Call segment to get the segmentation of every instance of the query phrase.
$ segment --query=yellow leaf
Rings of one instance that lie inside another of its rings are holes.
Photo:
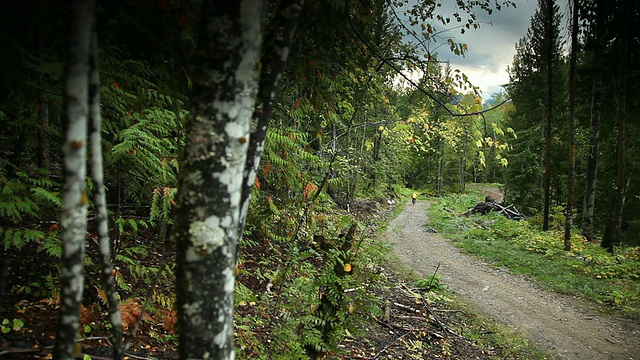
[[[347,272],[351,272],[352,268],[351,264],[350,263],[346,263],[344,266],[344,271]]]

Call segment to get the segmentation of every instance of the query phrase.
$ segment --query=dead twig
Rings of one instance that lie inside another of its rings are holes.
[[[420,311],[409,306],[405,305],[395,302],[394,301],[393,305],[405,310],[408,311],[416,313],[420,313]]]
[[[38,348],[34,348],[30,349],[24,348],[7,348],[1,351],[0,352],[0,358],[6,355],[17,354],[23,354],[38,353],[46,349]]]

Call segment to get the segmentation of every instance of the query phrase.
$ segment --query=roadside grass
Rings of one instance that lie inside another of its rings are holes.
[[[475,314],[474,319],[470,327],[466,330],[465,335],[475,341],[484,348],[498,349],[503,359],[522,360],[539,360],[554,359],[553,355],[548,354],[534,347],[530,342],[507,327],[496,322],[480,314]]]
[[[614,255],[607,252],[597,244],[586,242],[579,234],[579,230],[574,231],[571,251],[563,251],[563,236],[564,218],[561,208],[552,209],[551,230],[544,233],[541,229],[539,218],[517,221],[510,220],[496,213],[485,215],[463,215],[485,196],[478,190],[473,189],[466,193],[442,197],[429,208],[430,226],[436,229],[444,236],[453,240],[455,245],[470,254],[480,257],[496,266],[509,268],[512,273],[524,275],[543,287],[556,292],[580,297],[595,302],[602,312],[620,311],[629,318],[640,320],[640,247],[622,247],[617,249]]]

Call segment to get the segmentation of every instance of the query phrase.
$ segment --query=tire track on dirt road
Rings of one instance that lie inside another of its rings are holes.
[[[405,265],[423,276],[431,276],[437,268],[443,284],[449,288],[457,298],[470,307],[507,326],[526,338],[539,348],[552,354],[559,359],[574,360],[640,360],[640,324],[626,319],[605,316],[596,312],[593,305],[579,299],[540,290],[522,277],[510,274],[506,270],[493,267],[476,258],[462,253],[451,242],[440,235],[428,232],[424,225],[427,221],[428,201],[419,201],[415,206],[408,204],[403,212],[392,221],[386,233],[387,242],[395,243],[394,251]]]

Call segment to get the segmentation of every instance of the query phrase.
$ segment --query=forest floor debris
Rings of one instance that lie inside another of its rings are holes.
[[[495,359],[495,351],[478,347],[474,340],[464,337],[462,330],[474,317],[461,311],[446,308],[445,303],[426,301],[427,291],[414,286],[390,267],[384,266],[382,274],[393,287],[381,286],[377,288],[375,296],[388,303],[384,317],[373,317],[363,331],[365,335],[360,337],[345,336],[339,346],[349,359],[379,359],[383,358],[404,359],[426,358],[451,359]],[[43,252],[29,246],[18,252],[14,250],[2,254],[6,263],[6,289],[11,290],[1,295],[0,319],[20,319],[24,324],[22,328],[10,331],[0,337],[0,359],[50,359],[54,341],[58,312],[55,298],[43,297],[45,289],[27,287],[54,269]],[[130,359],[178,359],[175,344],[175,335],[171,320],[176,314],[156,314],[147,316],[163,317],[142,321],[135,337],[127,354]],[[104,309],[100,308],[100,294],[89,290],[85,294],[83,322],[88,324],[83,330],[79,350],[94,360],[111,359],[108,336],[90,323],[104,322]],[[355,204],[351,210],[358,213],[359,218],[374,217],[378,220],[384,219],[392,209],[383,201],[363,201]],[[149,249],[149,254],[158,254],[158,267],[175,257],[173,249],[165,244],[156,244],[157,248]],[[264,292],[268,284],[252,281],[250,276],[242,276],[238,279],[257,293]],[[258,261],[251,261],[252,254],[248,254],[243,273],[248,274],[258,266]],[[257,340],[266,344],[269,340],[268,332],[256,332]],[[143,298],[126,305],[139,313]],[[154,295],[171,297],[171,288],[158,287],[156,291],[167,293]],[[254,308],[241,306],[236,309],[237,316],[243,316],[243,312],[251,312]],[[338,358],[336,354],[327,354],[326,359]],[[133,286],[147,286],[142,284],[129,284]],[[261,314],[267,318],[274,314]]]
[[[501,203],[497,202],[493,197],[487,196],[483,202],[480,202],[463,214],[463,215],[467,216],[471,214],[480,214],[485,215],[492,211],[497,212],[502,215],[512,220],[520,220],[526,217],[512,204],[506,206]]]

